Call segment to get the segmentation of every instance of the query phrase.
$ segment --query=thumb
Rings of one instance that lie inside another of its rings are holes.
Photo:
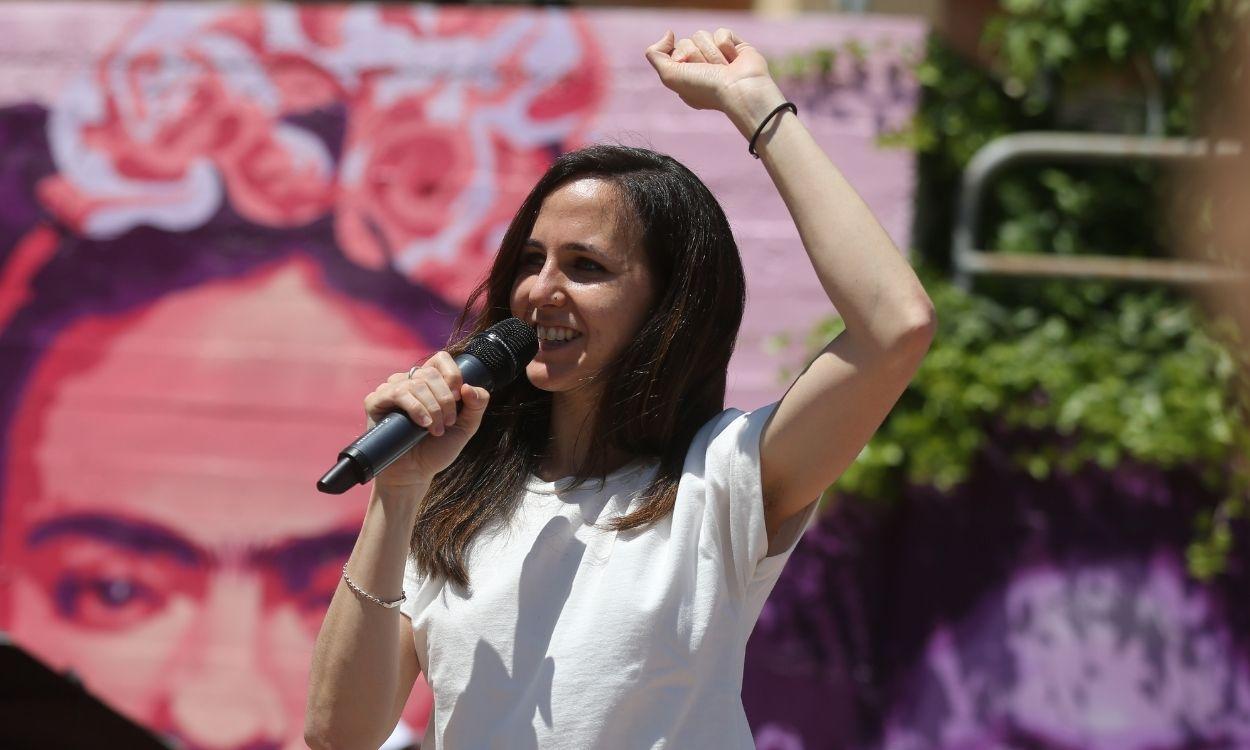
[[[476,430],[480,425],[483,414],[489,402],[490,394],[486,389],[466,384],[461,385],[460,393],[463,406],[457,417],[457,424],[462,426],[471,432]]]

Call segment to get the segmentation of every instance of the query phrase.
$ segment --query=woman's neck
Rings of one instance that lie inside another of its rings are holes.
[[[583,391],[554,392],[551,404],[550,434],[547,454],[540,464],[538,471],[540,479],[548,481],[572,475],[585,467],[592,442],[600,394]],[[623,450],[609,448],[607,458],[609,471],[626,463],[629,457]]]

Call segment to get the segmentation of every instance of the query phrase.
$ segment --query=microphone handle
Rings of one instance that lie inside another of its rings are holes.
[[[371,428],[339,453],[336,465],[327,472],[317,484],[318,490],[331,494],[341,494],[354,485],[366,483],[427,436],[427,429],[418,425],[404,412],[396,411],[386,415]],[[493,392],[494,384],[489,368],[474,355],[462,354],[455,358],[464,382]]]

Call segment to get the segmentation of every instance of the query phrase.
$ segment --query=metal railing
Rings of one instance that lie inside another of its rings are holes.
[[[1243,152],[1239,143],[1142,136],[1059,132],[1033,132],[1008,135],[995,139],[978,150],[964,170],[958,197],[953,237],[954,283],[966,291],[971,288],[973,274],[1094,278],[1179,283],[1246,283],[1250,276],[1213,264],[1182,260],[1129,258],[1120,256],[1056,255],[1052,253],[1009,254],[990,252],[978,247],[976,232],[982,215],[984,192],[994,176],[1009,165],[1025,161],[1104,162],[1135,160],[1174,161],[1236,156]]]

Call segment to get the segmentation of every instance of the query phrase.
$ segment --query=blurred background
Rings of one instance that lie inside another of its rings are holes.
[[[599,139],[655,148],[691,166],[723,203],[744,255],[750,302],[730,375],[729,405],[752,409],[776,399],[807,358],[840,329],[769,180],[725,117],[687,109],[658,83],[641,52],[664,33],[730,26],[764,53],[804,121],[918,269],[937,308],[941,329],[920,372],[858,461],[826,495],[823,517],[797,549],[749,641],[743,699],[760,749],[1183,750],[1250,747],[1250,582],[1246,506],[1250,483],[1250,184],[1243,145],[1250,130],[1245,0],[762,0],[687,3],[426,4],[7,2],[0,6],[0,636],[0,744],[15,747],[85,747],[87,708],[62,709],[53,682],[68,681],[72,698],[120,716],[113,729],[172,747],[223,750],[300,747],[310,648],[362,518],[367,495],[319,496],[313,483],[362,425],[360,401],[379,382],[439,349],[522,197],[556,154]],[[417,746],[430,709],[429,690],[419,683],[387,748]]]

